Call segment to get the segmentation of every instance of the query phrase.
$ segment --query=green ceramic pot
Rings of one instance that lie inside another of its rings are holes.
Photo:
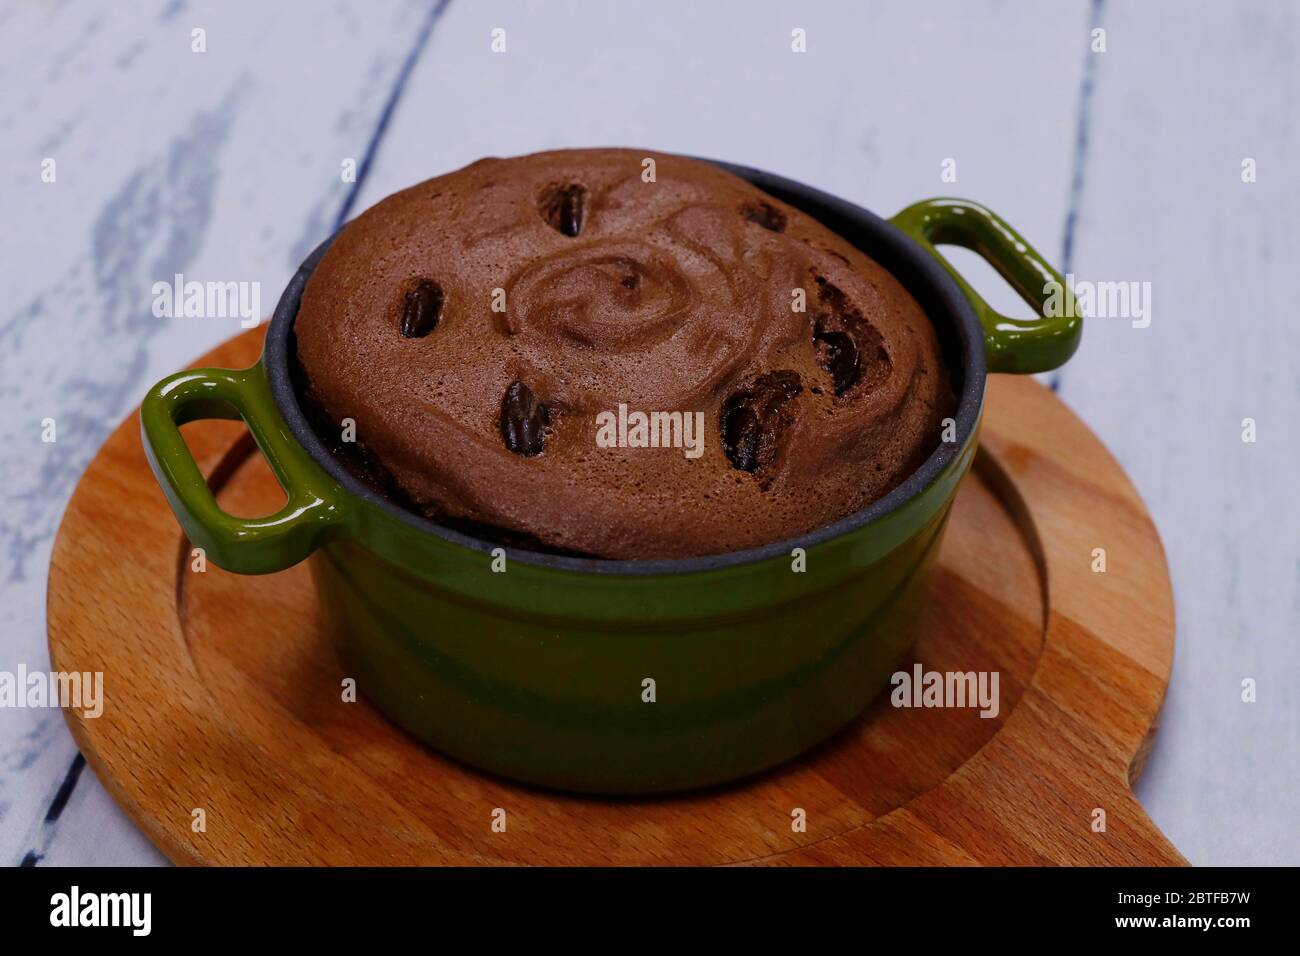
[[[451,756],[506,777],[555,788],[602,793],[654,793],[715,784],[759,771],[797,755],[846,725],[879,693],[909,651],[950,504],[975,455],[987,371],[1025,373],[1053,369],[1072,355],[1081,333],[1073,316],[1016,321],[994,313],[934,249],[936,242],[964,245],[983,255],[1040,312],[1047,282],[1062,280],[1008,225],[979,204],[957,199],[929,199],[887,221],[827,194],[757,170],[720,164],[819,219],[892,271],[925,308],[939,331],[959,394],[955,442],[942,444],[910,479],[868,508],[799,538],[723,556],[657,561],[591,560],[501,548],[415,517],[353,479],[308,426],[291,381],[295,318],[303,288],[326,246],[312,254],[288,286],[270,324],[261,363],[247,370],[201,369],[171,375],[148,392],[141,409],[144,442],[151,465],[184,531],[218,566],[241,573],[268,574],[310,558],[324,623],[344,664],[364,695],[414,735]],[[244,520],[221,511],[180,436],[179,425],[199,418],[243,418],[287,495],[287,504],[273,516]]]

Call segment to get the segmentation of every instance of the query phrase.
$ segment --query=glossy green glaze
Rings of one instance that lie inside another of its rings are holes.
[[[647,792],[673,790],[728,780],[793,756],[843,725],[879,691],[911,645],[915,616],[955,486],[969,464],[973,443],[933,487],[867,529],[805,549],[806,571],[794,572],[795,555],[685,574],[642,575],[590,574],[544,567],[505,555],[504,571],[492,556],[430,537],[377,511],[365,514],[355,539],[327,545],[311,562],[328,632],[350,674],[394,719],[444,752],[503,775],[560,788],[599,792]]]
[[[894,216],[891,221],[939,259],[973,306],[984,330],[987,365],[989,372],[1034,373],[1056,369],[1071,357],[1077,348],[1083,327],[1071,291],[1059,274],[1012,228],[986,207],[965,199],[938,198],[915,203]],[[951,243],[979,253],[1040,315],[1033,320],[1016,320],[994,311],[934,246]],[[1047,308],[1053,302],[1060,308]]]
[[[140,408],[144,449],[157,479],[188,538],[221,567],[247,574],[271,573],[297,563],[344,526],[347,497],[292,438],[269,393],[261,365],[246,370],[200,369],[181,372],[162,380],[147,393]],[[178,427],[193,420],[243,418],[289,500],[280,511],[259,519],[238,518],[221,511],[185,444]]]
[[[142,429],[151,464],[184,530],[220,566],[242,573],[269,573],[310,556],[325,628],[360,692],[422,740],[461,760],[509,777],[554,788],[605,793],[648,793],[678,790],[736,779],[793,757],[841,728],[879,693],[908,653],[951,502],[976,453],[983,376],[968,382],[966,430],[927,479],[866,523],[848,520],[780,547],[707,561],[640,563],[555,559],[447,535],[363,492],[349,491],[321,467],[287,425],[260,364],[245,371],[203,369],[170,376],[150,391],[142,406]],[[243,417],[289,499],[285,507],[265,519],[246,520],[222,513],[184,445],[177,425],[203,417]],[[983,207],[941,200],[907,209],[896,220],[933,254],[932,241],[969,241],[1024,292],[1037,256]],[[1069,356],[1079,332],[1049,321],[1004,327],[957,277],[983,325],[990,359],[1006,370],[1037,370]]]

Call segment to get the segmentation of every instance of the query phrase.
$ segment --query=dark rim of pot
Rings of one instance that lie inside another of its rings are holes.
[[[656,560],[581,558],[508,547],[509,559],[551,569],[606,575],[661,575],[717,570],[789,555],[794,548],[809,548],[859,529],[899,508],[929,486],[968,442],[977,425],[986,379],[983,330],[967,299],[938,260],[891,223],[862,208],[798,182],[757,169],[706,159],[822,222],[890,271],[922,306],[936,328],[959,401],[955,417],[957,440],[951,443],[940,442],[923,464],[892,490],[863,509],[800,536],[749,549],[706,556]],[[504,545],[445,528],[396,504],[351,475],[314,431],[300,406],[290,366],[297,347],[292,329],[306,282],[332,241],[333,235],[312,252],[286,287],[270,322],[264,346],[263,363],[273,397],[290,430],[314,461],[351,495],[416,529],[484,554]]]

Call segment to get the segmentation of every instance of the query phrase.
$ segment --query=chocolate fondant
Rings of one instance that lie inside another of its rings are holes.
[[[884,268],[811,218],[709,163],[635,149],[561,150],[510,159],[487,159],[394,194],[342,229],[306,286],[295,328],[307,400],[331,423],[354,419],[356,441],[389,493],[433,520],[544,549],[619,559],[693,556],[738,550],[793,537],[859,510],[897,485],[934,449],[955,402],[934,330],[920,306]]]

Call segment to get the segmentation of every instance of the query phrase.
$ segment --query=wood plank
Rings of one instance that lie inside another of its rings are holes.
[[[1060,395],[1102,435],[1143,495],[1166,543],[1177,597],[1179,649],[1160,739],[1136,791],[1156,821],[1197,864],[1295,864],[1300,846],[1300,714],[1298,621],[1300,617],[1300,500],[1295,493],[1296,448],[1300,446],[1300,342],[1290,296],[1300,244],[1293,226],[1300,214],[1293,174],[1300,154],[1300,70],[1295,59],[1300,10],[1285,1],[1230,4],[1152,2],[1107,5],[1108,50],[1099,60],[1084,193],[1078,224],[1075,270],[1081,280],[1150,282],[1152,311],[1149,328],[1118,317],[1086,321],[1082,349],[1061,376]],[[1258,442],[1242,443],[1242,419],[1258,422]],[[1241,681],[1258,681],[1258,703],[1243,703]],[[1242,160],[1257,162],[1258,182],[1242,182]],[[1111,574],[1141,574],[1140,569],[1112,568]]]
[[[77,479],[107,434],[152,382],[239,329],[238,319],[157,319],[151,314],[152,284],[181,272],[191,279],[259,283],[266,313],[305,252],[328,233],[349,188],[340,175],[344,157],[361,157],[413,39],[428,16],[428,6],[409,3],[382,9],[355,2],[335,4],[319,15],[279,4],[217,4],[194,9],[170,3],[79,6],[14,3],[0,11],[0,179],[6,183],[0,201],[4,228],[21,246],[0,257],[0,395],[7,412],[0,424],[0,477],[8,504],[0,517],[0,632],[5,633],[0,669],[47,667],[43,602],[46,569],[57,521]],[[75,749],[53,710],[13,710],[0,723],[0,861],[16,862],[33,849],[45,864],[64,861],[147,862],[159,859],[128,826],[103,824],[118,815],[86,772],[58,821],[42,822],[73,761]],[[192,28],[207,30],[207,53],[191,53]],[[57,422],[57,443],[41,443],[41,420]],[[56,183],[41,182],[42,159],[56,160]]]

